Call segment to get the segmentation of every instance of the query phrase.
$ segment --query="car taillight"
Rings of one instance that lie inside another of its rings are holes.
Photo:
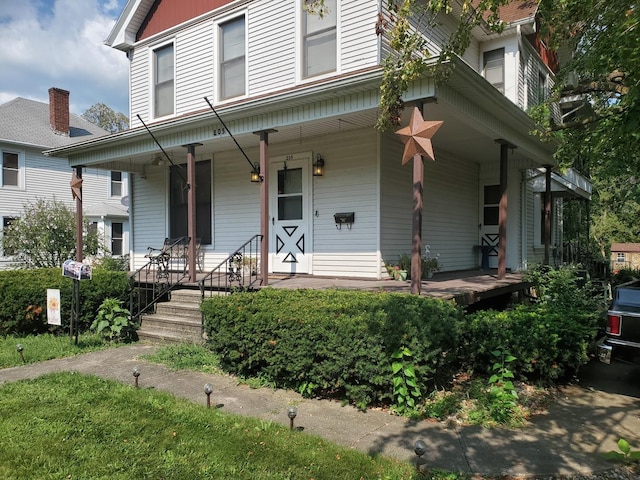
[[[606,333],[613,335],[620,335],[621,319],[621,315],[616,315],[608,314],[607,318],[607,322]]]

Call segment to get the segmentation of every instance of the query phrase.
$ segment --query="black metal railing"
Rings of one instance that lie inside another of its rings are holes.
[[[262,235],[256,235],[236,250],[198,282],[203,298],[207,295],[211,296],[220,291],[228,292],[236,290],[250,290],[261,280],[260,261],[260,252]]]
[[[130,283],[130,291],[129,308],[132,321],[137,322],[142,314],[155,308],[157,303],[167,297],[170,291],[180,285],[189,274],[188,269],[188,249],[190,237],[182,237],[173,239],[165,239],[164,245],[158,249],[149,247],[149,252],[145,257],[149,260],[144,266],[137,270],[129,277]]]

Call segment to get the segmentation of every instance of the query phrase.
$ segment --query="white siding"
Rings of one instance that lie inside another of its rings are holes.
[[[176,40],[176,90],[179,94],[176,99],[176,114],[180,115],[200,110],[206,107],[203,97],[207,96],[211,97],[214,93],[214,66],[213,33],[214,29],[210,20],[199,24],[179,34]]]
[[[453,271],[478,267],[478,257],[474,247],[478,242],[478,164],[454,158],[435,149],[436,161],[425,160],[423,208],[423,230],[422,235],[423,245],[429,245],[432,257],[438,255],[443,270]],[[383,259],[386,264],[396,263],[400,254],[411,254],[412,236],[412,183],[413,173],[412,160],[405,165],[401,165],[402,151],[400,142],[385,141],[382,156],[382,203],[381,218],[382,226],[381,237]]]
[[[133,220],[134,244],[133,265],[135,269],[139,268],[147,262],[144,256],[148,251],[148,247],[160,248],[168,234],[167,219],[167,184],[168,173],[167,166],[147,166],[145,177],[136,176],[133,185],[133,193],[134,201],[130,208]]]
[[[377,2],[360,2],[343,0],[340,21],[340,44],[341,54],[340,61],[342,73],[356,70],[378,64],[378,41],[373,28],[377,19],[378,7]]]
[[[150,114],[150,72],[149,51],[147,47],[139,47],[134,50],[130,63],[130,87],[131,91],[130,102],[130,109],[131,113],[130,120],[130,126],[133,128],[142,125],[135,115],[140,115],[144,121],[148,121]]]

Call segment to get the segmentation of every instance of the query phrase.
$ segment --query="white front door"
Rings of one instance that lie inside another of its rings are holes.
[[[310,191],[311,187],[311,182],[309,166],[311,159],[310,153],[301,155],[289,155],[278,158],[270,165],[270,189],[271,193],[270,206],[271,227],[270,250],[270,270],[275,273],[310,273],[311,225]]]

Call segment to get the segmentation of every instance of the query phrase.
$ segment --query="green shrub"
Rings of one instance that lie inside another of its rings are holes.
[[[0,271],[0,335],[28,335],[63,329],[68,329],[71,316],[72,285],[74,280],[62,277],[60,268],[47,268],[43,269],[15,270]],[[103,300],[109,296],[128,302],[129,281],[126,273],[101,270],[94,270],[91,280],[80,281],[80,331],[86,331],[94,319]],[[55,327],[47,324],[46,313],[47,289],[60,289],[62,327]]]
[[[501,346],[509,351],[516,359],[510,367],[516,376],[522,379],[537,380],[553,382],[572,374],[588,361],[588,349],[597,332],[597,315],[592,312],[588,313],[569,309],[562,309],[547,305],[521,305],[510,311],[500,311],[490,310],[477,312],[469,316],[465,338],[466,357],[470,369],[476,372],[489,374],[493,359],[491,353],[497,346]]]
[[[126,342],[134,340],[136,336],[135,327],[129,322],[130,312],[122,306],[122,301],[115,298],[106,298],[99,307],[98,314],[89,329],[100,335],[105,339],[111,342]]]
[[[457,348],[462,321],[462,311],[450,303],[418,296],[338,290],[321,291],[264,289],[256,293],[243,293],[208,299],[203,304],[205,327],[212,350],[220,355],[222,368],[244,377],[259,377],[280,387],[295,389],[308,396],[321,395],[345,398],[363,408],[369,405],[393,402],[393,387],[391,375],[392,354],[404,346],[412,351],[418,389],[425,393],[436,385],[448,382],[457,366]]]

